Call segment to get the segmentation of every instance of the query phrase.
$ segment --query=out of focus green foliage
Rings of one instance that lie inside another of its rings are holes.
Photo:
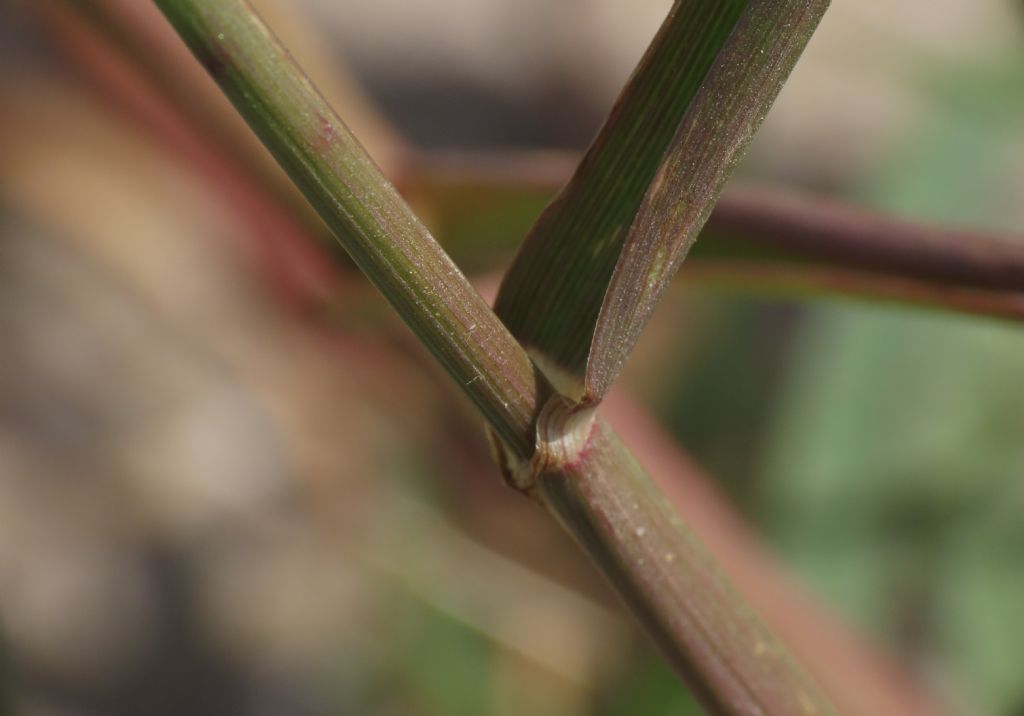
[[[680,435],[763,525],[781,552],[831,604],[926,672],[943,674],[950,692],[963,692],[987,714],[1017,714],[1024,708],[1024,617],[1024,375],[1024,336],[1019,326],[889,306],[840,302],[773,306],[722,296],[714,309],[722,313],[708,328],[692,370],[677,378],[677,387],[662,408]],[[931,112],[894,146],[889,158],[848,192],[865,204],[896,214],[940,223],[1020,231],[1019,188],[1021,171],[1006,148],[1020,142],[1024,116],[1024,55],[1018,53],[967,66],[924,64],[918,83]]]

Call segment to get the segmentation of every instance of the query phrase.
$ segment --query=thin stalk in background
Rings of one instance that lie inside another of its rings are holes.
[[[882,215],[840,202],[791,191],[770,191],[740,187],[726,193],[708,224],[710,239],[701,256],[726,258],[747,248],[749,260],[759,254],[764,257],[811,263],[867,273],[911,279],[934,284],[938,287],[965,288],[1024,293],[1024,240],[991,232],[952,229],[918,223]]]
[[[280,190],[289,181],[253,137],[238,137],[247,127],[195,60],[168,29],[160,12],[150,5],[116,0],[39,0],[33,8],[48,30],[60,39],[58,45],[72,63],[72,68],[102,94],[111,107],[128,116],[173,157],[201,177],[235,212],[248,230],[253,255],[278,296],[293,308],[317,310],[330,295],[332,302],[339,294],[341,272],[316,247],[315,235],[325,233],[325,228],[293,185],[287,193]],[[198,90],[184,108],[177,99],[183,94],[169,91],[163,78],[173,75],[183,87],[197,79],[217,93],[212,99]],[[146,62],[140,61],[141,49],[126,41],[126,35],[153,48],[173,50],[170,58],[149,56]],[[110,5],[131,13],[128,17],[118,16]],[[161,75],[154,68],[170,64]],[[231,126],[236,127],[230,141],[220,141],[231,134]],[[254,161],[253,152],[258,151],[261,161]],[[294,211],[301,201],[302,212]]]
[[[512,458],[529,462],[529,474],[550,477],[536,491],[612,580],[627,603],[709,708],[723,714],[778,713],[832,713],[827,699],[725,580],[716,565],[656,492],[648,476],[600,420],[560,423],[558,396],[547,402],[546,388],[520,347],[375,167],[352,136],[247,5],[237,0],[156,0],[161,9],[360,266],[477,405]],[[545,436],[535,451],[534,428],[537,411],[547,416],[536,429]],[[560,474],[568,489],[556,490]],[[606,521],[609,516],[623,519],[622,525]],[[624,530],[641,535],[629,541]]]
[[[888,216],[835,199],[796,190],[739,184],[726,187],[689,254],[679,277],[771,296],[831,294],[1019,321],[1024,319],[1024,241],[1019,237],[993,231],[950,228]],[[462,226],[481,204],[501,213],[503,205],[520,206],[524,201],[541,202],[550,197],[570,175],[575,157],[571,153],[546,151],[507,153],[425,152],[414,156],[399,176],[400,186],[428,209],[442,229]],[[517,230],[526,228],[512,225],[494,233],[489,244],[458,242],[449,249],[460,263],[488,266],[513,248]],[[475,201],[470,207],[462,199],[469,193]]]

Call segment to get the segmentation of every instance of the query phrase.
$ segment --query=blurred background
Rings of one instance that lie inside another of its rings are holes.
[[[356,271],[312,247],[323,232],[145,2],[18,0],[0,4],[0,714],[696,714],[688,694],[623,614],[599,577],[542,510],[501,484],[473,412]],[[630,364],[609,418],[634,434],[640,460],[676,468],[684,498],[725,554],[728,569],[776,575],[800,597],[737,576],[774,620],[821,619],[859,656],[849,681],[883,672],[892,689],[938,713],[1024,715],[1024,335],[1018,326],[918,309],[835,299],[784,299],[682,280],[670,291]],[[433,0],[259,0],[264,15],[480,289],[490,292],[520,237],[585,148],[669,7],[667,0]],[[738,173],[737,182],[792,187],[943,225],[1019,231],[1024,219],[1024,7],[1008,0],[836,0]],[[826,631],[804,624],[806,655]],[[718,517],[728,504],[744,518]]]

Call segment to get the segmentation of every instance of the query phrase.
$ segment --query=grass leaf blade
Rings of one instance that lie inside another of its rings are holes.
[[[806,45],[828,5],[828,0],[754,0],[736,27],[681,124],[630,229],[598,317],[586,378],[588,392],[602,396],[611,386],[655,306],[709,216],[729,174],[756,131]]]
[[[600,399],[614,379],[661,292],[706,219],[727,176],[762,119],[828,5],[828,0],[681,0],[675,4],[574,176],[534,225],[504,281],[496,306],[497,312],[562,392],[573,399],[592,402]]]
[[[582,383],[597,316],[627,231],[678,125],[749,0],[700,0],[676,3],[627,84],[605,124],[572,178],[535,223],[503,283],[494,308],[513,332],[543,366],[554,367],[553,374],[565,375],[578,387],[558,386],[572,398]]]

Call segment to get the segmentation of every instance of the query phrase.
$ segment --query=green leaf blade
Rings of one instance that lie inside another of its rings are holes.
[[[597,402],[608,391],[663,290],[706,220],[727,177],[756,130],[827,7],[829,0],[684,0],[676,3],[625,90],[610,118],[569,183],[538,220],[505,279],[495,308],[563,394],[583,402]]]
[[[524,243],[500,290],[495,309],[512,331],[544,363],[552,362],[562,371],[582,381],[597,317],[627,231],[678,125],[749,0],[702,0],[676,3],[626,87],[611,114],[569,183],[540,217]]]
[[[795,65],[829,3],[828,0],[754,0],[741,18],[682,122],[630,228],[598,316],[586,377],[587,392],[600,396],[609,390],[665,289],[706,222],[727,179]]]

